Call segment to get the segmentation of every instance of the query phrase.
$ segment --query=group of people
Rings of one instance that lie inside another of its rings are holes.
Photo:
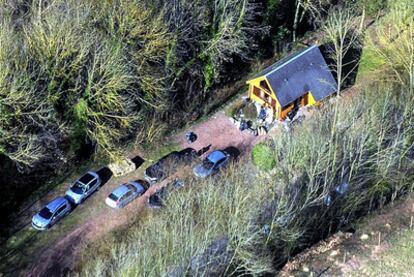
[[[240,121],[240,125],[239,129],[242,131],[253,127],[257,133],[257,135],[259,135],[265,133],[269,130],[274,119],[274,112],[270,105],[268,103],[264,103],[266,104],[260,106],[260,108],[258,108],[258,121],[256,125],[252,126],[251,127],[252,123],[253,122],[245,120],[244,121],[242,113],[241,116],[239,116],[243,119]]]

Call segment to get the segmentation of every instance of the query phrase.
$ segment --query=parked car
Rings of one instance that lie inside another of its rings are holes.
[[[163,157],[156,162],[150,166],[145,170],[144,175],[145,179],[153,183],[160,181],[164,179],[175,172],[176,172],[178,166],[181,164],[189,163],[193,158],[197,156],[197,152],[192,148],[188,148],[181,151],[174,151]]]
[[[136,198],[142,195],[147,190],[149,186],[148,182],[141,180],[131,181],[120,185],[111,192],[108,196],[105,201],[107,205],[113,208],[121,208],[125,206]]]
[[[97,173],[92,171],[89,171],[84,175],[72,184],[70,188],[66,192],[66,196],[72,203],[77,205],[81,203],[89,196],[98,189],[101,184],[101,179]]]
[[[212,152],[203,160],[204,161],[200,164],[196,165],[193,169],[194,174],[199,177],[205,177],[210,176],[214,174],[227,165],[230,159],[230,156],[226,151],[222,150],[216,150]]]
[[[49,228],[59,220],[71,211],[71,205],[67,199],[63,197],[57,197],[46,205],[46,206],[33,216],[32,221],[32,225],[35,229],[40,230],[45,230]]]

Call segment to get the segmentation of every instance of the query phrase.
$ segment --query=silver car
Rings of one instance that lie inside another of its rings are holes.
[[[77,205],[81,203],[89,196],[98,189],[101,184],[101,179],[97,173],[92,171],[89,171],[84,175],[72,184],[72,185],[66,192],[66,196],[72,203]]]
[[[193,171],[196,176],[204,178],[212,175],[216,173],[227,165],[228,165],[230,158],[230,154],[223,150],[216,150],[212,152],[203,160],[204,161],[200,164],[196,165],[193,169]]]
[[[149,187],[149,183],[145,181],[141,180],[131,181],[120,185],[109,194],[105,201],[107,205],[113,208],[121,208],[125,206],[136,198],[142,195]]]
[[[59,220],[71,211],[71,206],[69,202],[66,198],[62,197],[57,197],[46,205],[46,206],[33,216],[32,221],[32,225],[35,229],[40,230],[45,230],[49,228]]]

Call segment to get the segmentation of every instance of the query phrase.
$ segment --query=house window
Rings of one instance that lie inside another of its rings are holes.
[[[265,94],[264,90],[260,90],[260,98],[265,99]]]
[[[261,99],[265,102],[269,104],[270,106],[275,107],[276,103],[275,99],[272,98],[271,94],[264,90],[265,89],[260,89],[256,87],[253,87],[253,94],[260,98]]]
[[[261,97],[261,94],[260,89],[255,86],[253,88],[253,94],[258,97]]]
[[[264,80],[263,79],[260,83],[260,86],[269,92],[270,92],[270,89],[266,81]]]
[[[272,101],[273,100],[271,96],[268,94],[266,94],[266,102],[268,102],[271,106],[273,104]]]

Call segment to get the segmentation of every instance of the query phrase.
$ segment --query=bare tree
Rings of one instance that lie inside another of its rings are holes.
[[[260,4],[255,3],[250,0],[214,0],[213,22],[212,25],[216,28],[212,38],[205,42],[205,47],[201,55],[210,55],[215,68],[218,69],[224,62],[231,62],[234,56],[238,56],[243,60],[249,60],[249,55],[251,50],[257,47],[255,37],[267,32],[268,28],[257,24],[256,17],[260,15],[261,8]]]
[[[414,6],[410,0],[398,0],[389,3],[389,12],[386,18],[378,26],[374,35],[370,41],[370,46],[378,56],[384,60],[388,67],[392,69],[393,74],[399,83],[405,86],[408,86],[411,96],[414,91],[414,16]]]
[[[324,7],[326,5],[331,1],[328,0],[296,0],[296,4],[294,20],[293,27],[293,42],[295,42],[297,38],[296,39],[297,33],[297,29],[300,23],[302,22],[306,15],[308,15],[315,20],[319,18],[321,18]]]
[[[324,22],[321,28],[325,37],[328,50],[333,62],[330,69],[337,75],[337,85],[335,89],[338,97],[344,84],[344,83],[359,65],[359,57],[352,57],[352,52],[356,49],[361,49],[362,32],[361,28],[364,17],[358,18],[352,9],[336,8],[330,12],[328,17]],[[329,149],[329,155],[332,155],[334,165],[337,161],[337,144],[339,140],[338,137],[339,135],[337,131],[338,111],[339,102],[336,98],[331,128],[331,133]],[[332,167],[332,176],[335,176],[335,167]],[[328,169],[325,173],[325,179],[328,179]],[[348,66],[348,71],[343,70]]]
[[[353,72],[358,67],[359,61],[358,57],[355,58],[350,55],[353,50],[361,48],[362,31],[361,26],[363,26],[364,17],[357,17],[355,12],[351,9],[341,8],[336,8],[330,12],[328,17],[324,22],[321,29],[326,40],[329,53],[331,58],[334,62],[331,69],[337,75],[337,82],[336,93],[339,94],[344,83]],[[351,65],[350,69],[344,72],[344,67],[348,66]]]

